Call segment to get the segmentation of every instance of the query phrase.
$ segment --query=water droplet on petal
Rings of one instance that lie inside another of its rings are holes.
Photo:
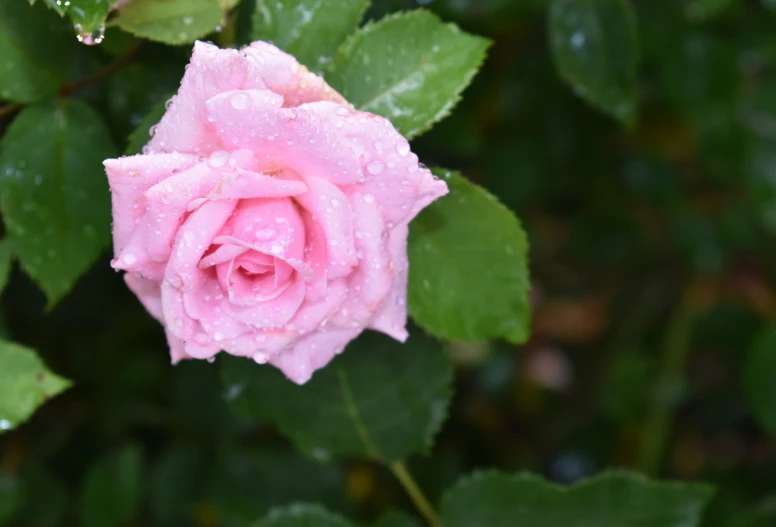
[[[369,194],[365,194],[363,197],[364,201],[367,203],[373,203],[375,199],[373,195]]]
[[[382,172],[383,170],[383,163],[380,161],[372,161],[367,165],[367,169],[370,174],[376,175]]]
[[[402,156],[406,156],[409,152],[410,148],[409,144],[405,141],[399,141],[401,142],[397,143],[396,148],[397,152]]]
[[[133,253],[129,252],[131,253],[127,253],[122,256],[122,260],[125,264],[129,265],[133,265],[137,260],[137,256]]]

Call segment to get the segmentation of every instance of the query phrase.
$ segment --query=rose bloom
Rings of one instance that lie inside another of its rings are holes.
[[[378,330],[398,340],[406,340],[407,245],[408,223],[420,210],[447,191],[447,186],[419,164],[408,143],[385,118],[356,110],[320,78],[269,43],[257,42],[239,51],[197,42],[177,95],[172,100],[143,154],[104,161],[112,193],[114,253],[113,268],[125,270],[125,281],[148,311],[164,325],[173,362],[188,358],[209,359],[221,351],[277,366],[294,382],[304,383],[366,328]]]

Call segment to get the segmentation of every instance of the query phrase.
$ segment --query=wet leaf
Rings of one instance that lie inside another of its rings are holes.
[[[553,0],[550,6],[549,23],[550,39],[554,60],[560,75],[578,96],[629,126],[634,126],[637,115],[636,76],[638,60],[638,42],[635,16],[629,0]]]
[[[253,420],[272,420],[307,455],[320,460],[336,457],[359,456],[388,461],[400,459],[411,453],[428,449],[445,416],[449,400],[452,371],[447,354],[436,342],[418,332],[413,333],[404,345],[384,335],[368,331],[348,346],[344,352],[323,369],[318,371],[307,384],[298,387],[274,368],[253,363],[248,359],[225,357],[220,359],[227,399],[239,413]]]
[[[409,311],[415,322],[434,335],[451,340],[478,340],[492,338],[504,338],[519,343],[527,340],[530,320],[528,257],[528,247],[526,237],[516,216],[488,192],[454,172],[438,170],[438,174],[448,183],[450,193],[431,204],[411,222],[408,249],[410,264],[409,289]]]
[[[77,45],[75,37],[55,15],[41,6],[30,7],[26,2],[14,0],[0,0],[0,64],[4,69],[0,75],[0,100],[30,102],[42,99],[55,94],[61,85],[65,83],[73,65],[74,57],[74,49]]]
[[[0,142],[0,205],[7,230],[7,239],[24,270],[37,281],[47,295],[50,304],[54,304],[67,293],[81,274],[86,271],[110,240],[110,202],[106,179],[101,164],[104,159],[114,157],[117,153],[100,115],[84,103],[72,99],[25,107],[16,118]]]
[[[330,62],[337,48],[351,32],[357,28],[369,4],[369,0],[295,0],[280,2],[273,0],[257,0],[253,16],[253,39],[269,41],[291,54],[300,62],[313,71],[320,72],[326,63]]]
[[[654,482],[636,473],[608,472],[569,487],[552,484],[533,474],[525,473],[511,475],[497,472],[485,472],[464,478],[446,493],[442,500],[441,509],[442,524],[446,527],[511,527],[522,525],[533,527],[661,527],[699,527],[703,509],[713,493],[707,485]]]
[[[0,340],[0,433],[14,428],[27,420],[38,407],[51,397],[55,396],[69,387],[71,382],[54,374],[48,370],[33,350],[5,340]]]
[[[116,18],[111,20],[111,24],[137,36],[173,45],[189,44],[215,30],[222,24],[229,8],[233,7],[235,0],[169,0],[161,2],[157,0],[133,0],[121,10]]]
[[[410,138],[418,135],[449,114],[459,97],[483,62],[489,43],[487,39],[462,32],[456,25],[443,23],[434,15],[422,9],[388,16],[375,23],[369,23],[358,31],[341,46],[328,70],[327,80],[349,101],[360,110],[371,112],[389,118],[399,132]]]

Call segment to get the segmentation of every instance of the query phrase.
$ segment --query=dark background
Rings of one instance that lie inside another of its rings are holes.
[[[635,0],[641,49],[638,126],[629,131],[578,99],[556,74],[548,45],[546,7],[541,0],[434,0],[421,3],[470,32],[495,39],[485,65],[452,115],[412,144],[423,163],[457,169],[492,192],[518,214],[530,236],[534,309],[533,338],[522,348],[498,342],[449,346],[457,368],[455,401],[431,456],[413,458],[409,466],[433,501],[461,474],[478,467],[536,471],[558,482],[573,482],[611,466],[638,469],[654,477],[713,482],[720,487],[703,526],[763,527],[776,524],[776,443],[757,423],[745,395],[743,371],[754,337],[776,318],[774,234],[776,230],[776,11],[755,0]],[[99,525],[112,509],[128,510],[126,525],[239,526],[254,520],[274,504],[314,500],[367,522],[389,507],[413,509],[387,470],[361,461],[322,464],[301,457],[272,426],[238,420],[224,406],[217,365],[190,361],[171,368],[162,331],[109,267],[107,253],[64,301],[47,313],[43,294],[16,268],[1,299],[0,334],[38,350],[51,369],[75,381],[74,388],[46,404],[25,426],[0,437],[0,514],[15,509],[8,526]],[[176,89],[191,50],[148,44],[140,48],[135,61],[105,80],[76,93],[104,110],[119,147],[149,107]],[[114,60],[130,39],[110,29],[102,46],[82,49],[76,79]],[[419,5],[411,1],[376,1],[368,17]],[[245,0],[238,11],[243,18],[252,6]],[[703,8],[725,4],[716,14]],[[238,40],[246,29],[237,23]]]

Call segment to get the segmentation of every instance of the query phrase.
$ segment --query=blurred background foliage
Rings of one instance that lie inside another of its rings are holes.
[[[612,466],[637,469],[656,477],[709,482],[719,486],[703,527],[763,527],[776,524],[776,329],[776,250],[771,242],[776,231],[776,2],[759,0],[633,0],[639,59],[634,79],[638,104],[618,120],[581,99],[559,73],[553,58],[547,2],[540,0],[375,0],[367,18],[421,4],[470,32],[494,39],[486,63],[451,116],[412,144],[424,164],[454,167],[491,191],[519,215],[530,237],[534,312],[532,338],[520,348],[498,342],[448,345],[456,367],[455,399],[431,456],[415,456],[408,464],[433,502],[461,474],[479,467],[531,470],[568,484]],[[37,349],[50,368],[75,382],[71,389],[42,407],[26,425],[0,438],[0,524],[13,526],[116,525],[244,526],[275,504],[315,500],[354,518],[369,522],[389,508],[412,510],[402,490],[384,467],[358,460],[320,463],[303,457],[270,425],[245,421],[228,411],[216,367],[192,360],[170,368],[163,333],[109,267],[106,253],[66,298],[49,311],[43,294],[15,267],[1,299],[0,335]],[[175,92],[191,50],[143,42],[119,70],[73,94],[99,108],[108,119],[113,140],[123,150],[130,133],[154,104]],[[61,52],[73,57],[67,78],[82,79],[136,47],[139,41],[110,27],[101,46],[86,48],[72,39]],[[252,0],[243,0],[222,32],[208,37],[216,42],[245,41]]]

